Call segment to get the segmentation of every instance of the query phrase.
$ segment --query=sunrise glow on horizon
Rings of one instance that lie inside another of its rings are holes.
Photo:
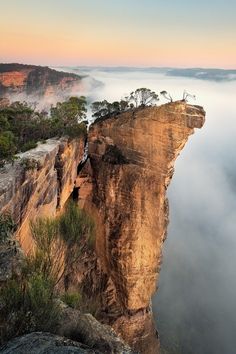
[[[192,0],[172,1],[167,2],[155,0],[121,0],[117,1],[101,0],[51,0],[47,1],[31,0],[10,0],[1,3],[0,40],[0,62],[17,62],[34,64],[51,65],[152,66],[201,67],[236,68],[236,23],[235,19],[236,7],[236,2],[232,0],[216,0],[211,4],[201,0],[197,2]]]

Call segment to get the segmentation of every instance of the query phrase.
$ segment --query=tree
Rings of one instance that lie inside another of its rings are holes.
[[[51,116],[52,120],[56,122],[61,123],[62,126],[71,126],[78,123],[83,121],[86,117],[86,111],[87,113],[86,104],[87,106],[86,98],[83,96],[79,97],[70,97],[67,101],[63,102],[58,102],[55,107],[52,107],[50,113],[51,111]]]
[[[185,90],[184,89],[183,96],[182,101],[183,101],[187,102],[188,100],[186,99],[191,98],[195,100],[196,98],[196,96],[189,93]]]
[[[170,102],[173,102],[173,99],[171,95],[166,91],[161,91],[160,94],[166,99]]]
[[[144,106],[153,105],[159,100],[158,96],[155,92],[150,90],[151,89],[143,88],[138,88],[140,89],[136,89],[133,93],[132,91],[130,95],[128,98],[129,103],[134,104],[136,108],[140,106]]]
[[[99,118],[103,117],[111,113],[111,103],[110,103],[106,100],[102,100],[104,101],[97,101],[93,103],[92,102],[91,108],[93,115],[93,117],[98,118]]]
[[[14,157],[15,154],[17,149],[15,144],[14,141],[14,136],[12,132],[10,131],[5,131],[0,134],[0,167],[3,167],[5,163],[9,161],[13,161]]]

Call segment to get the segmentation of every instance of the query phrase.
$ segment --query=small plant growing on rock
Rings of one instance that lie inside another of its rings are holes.
[[[16,229],[16,225],[11,216],[10,213],[6,212],[1,214],[0,215],[0,243],[4,242],[7,239],[13,234]]]
[[[20,162],[20,164],[26,171],[33,170],[37,169],[38,171],[41,167],[40,162],[33,158],[23,158]]]
[[[64,303],[73,308],[78,309],[80,308],[81,300],[81,294],[78,292],[65,292],[61,297],[61,299]]]

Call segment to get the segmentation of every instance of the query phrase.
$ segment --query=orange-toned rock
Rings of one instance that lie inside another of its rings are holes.
[[[16,161],[13,166],[8,165],[0,171],[0,212],[7,210],[11,212],[18,227],[17,233],[17,237],[24,252],[30,251],[33,246],[29,228],[31,221],[38,217],[50,217],[55,216],[57,211],[62,209],[65,203],[73,191],[77,176],[77,168],[79,163],[83,156],[84,144],[83,139],[69,141],[65,138],[58,140],[50,139],[44,144],[39,144],[36,148],[19,155],[20,159]],[[26,169],[21,162],[26,160],[34,160],[37,164],[36,168]]]
[[[84,87],[82,83],[82,76],[71,73],[57,71],[48,67],[20,64],[0,64],[0,97],[4,97],[9,99],[12,101],[26,101],[29,103],[37,104],[38,108],[50,108],[50,105],[74,95],[78,95],[78,92],[83,93],[84,91]]]
[[[92,170],[93,182],[92,198],[89,198],[86,207],[94,216],[97,222],[96,249],[97,256],[103,272],[108,280],[103,299],[103,312],[109,314],[109,321],[121,336],[135,348],[143,353],[158,353],[159,345],[153,325],[150,304],[151,298],[156,289],[160,270],[162,246],[166,236],[168,220],[168,202],[166,198],[166,191],[174,170],[174,162],[195,128],[202,128],[205,118],[205,112],[201,107],[188,105],[184,102],[180,101],[157,107],[149,107],[126,113],[97,122],[92,125],[89,132],[89,152]]]

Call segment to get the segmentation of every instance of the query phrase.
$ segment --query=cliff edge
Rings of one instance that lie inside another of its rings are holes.
[[[96,249],[97,261],[101,273],[97,280],[103,283],[103,293],[102,310],[104,321],[109,322],[120,336],[135,349],[148,354],[159,352],[159,343],[152,317],[151,298],[157,287],[160,270],[163,243],[166,237],[168,221],[168,201],[166,197],[166,191],[174,171],[174,163],[195,128],[201,128],[205,120],[205,113],[202,107],[189,105],[181,101],[156,107],[146,107],[96,122],[91,126],[88,137],[92,187],[85,199],[85,208],[92,214],[96,221]],[[84,196],[83,189],[90,190],[86,184],[81,186],[80,191]]]

